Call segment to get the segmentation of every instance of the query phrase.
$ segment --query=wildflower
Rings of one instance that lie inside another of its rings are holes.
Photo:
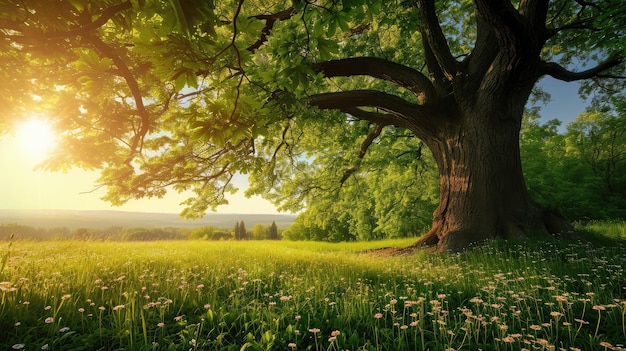
[[[51,309],[52,307],[48,305],[49,306],[44,307],[44,310],[47,311]]]
[[[310,332],[315,334],[320,332],[320,329],[318,328],[313,328],[309,329],[309,333]]]
[[[125,308],[125,305],[121,304],[123,305],[118,305],[114,307],[113,308],[114,311],[117,311]]]
[[[47,324],[53,323],[54,322],[54,318],[53,317],[50,317],[46,318],[44,322]]]
[[[332,336],[328,338],[328,342],[332,343],[333,342],[337,339],[336,338],[335,336]]]
[[[207,303],[207,304],[204,305],[204,308],[208,310],[209,309],[211,308],[211,305]]]
[[[438,293],[437,298],[441,299],[445,299],[446,298],[446,294],[439,294]]]
[[[551,314],[550,315],[554,317],[558,317],[563,316],[563,314],[557,311],[553,311],[549,313]]]
[[[502,341],[508,343],[512,343],[514,342],[514,338],[510,336],[508,336],[504,338],[503,337]]]
[[[399,329],[403,330],[408,329],[408,326],[407,325],[403,325],[399,327],[401,328]]]
[[[292,342],[291,342],[286,345],[290,348],[295,348],[296,346],[296,344]]]
[[[107,310],[106,309],[106,307],[102,306],[101,306],[97,308],[101,311]]]
[[[198,286],[197,284],[196,290],[200,290],[204,288],[205,287],[204,284],[199,284]]]
[[[23,305],[30,305],[30,302],[29,301],[25,301],[24,300]]]
[[[12,347],[12,349],[19,350],[23,349],[27,345],[23,344],[14,344]]]
[[[340,335],[340,331],[338,330],[334,330],[336,331],[331,332],[331,336],[337,337],[336,336]]]
[[[70,330],[70,328],[68,327],[64,327],[59,330],[60,333],[64,333]]]
[[[383,317],[382,313],[377,313],[373,316],[375,317],[373,318],[380,319]]]
[[[157,327],[161,328],[162,327],[165,325],[163,322],[161,322],[157,324]]]
[[[296,314],[295,319],[298,321],[302,318],[301,315],[297,315]]]
[[[173,319],[177,322],[181,321],[183,317],[182,315],[180,316],[173,317],[175,318]]]
[[[63,300],[70,298],[72,296],[69,294],[65,294],[60,298]]]
[[[83,313],[84,313],[85,309],[84,311],[84,308],[80,308],[79,307],[78,312]]]
[[[530,329],[537,331],[541,330],[542,328],[541,326],[537,325],[532,325],[531,324]]]
[[[600,311],[605,310],[605,307],[602,305],[595,305],[591,308],[594,310]]]
[[[41,350],[48,350],[49,346],[48,344],[43,344],[45,345],[41,346]]]
[[[392,299],[391,301],[390,299],[390,304],[393,305],[394,305],[398,302],[397,301],[396,299]]]
[[[613,345],[607,342],[603,342],[605,341],[601,342],[600,341],[600,346],[607,348],[613,348]]]
[[[409,325],[413,327],[415,327],[419,325],[419,320],[415,320],[417,321],[412,321]]]

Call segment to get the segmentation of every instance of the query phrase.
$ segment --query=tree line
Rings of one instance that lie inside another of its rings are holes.
[[[210,226],[205,226],[194,228],[162,227],[130,227],[114,226],[106,228],[79,228],[72,230],[66,227],[44,228],[18,224],[0,224],[0,241],[17,240],[34,240],[38,241],[49,240],[72,240],[95,241],[146,241],[169,240],[281,240],[281,232],[274,221],[269,225],[255,224],[251,231],[246,231],[244,221],[238,221],[234,229],[227,229]]]

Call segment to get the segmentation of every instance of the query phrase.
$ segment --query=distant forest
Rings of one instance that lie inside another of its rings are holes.
[[[113,226],[106,228],[84,228],[70,229],[66,227],[44,228],[18,224],[0,224],[0,241],[23,240],[32,240],[36,241],[53,240],[114,241],[146,241],[169,240],[277,240],[282,239],[282,229],[278,229],[275,221],[268,225],[256,224],[250,230],[246,230],[244,221],[237,221],[231,229],[225,228],[217,228],[213,226],[202,226],[194,228],[182,227],[133,227]]]

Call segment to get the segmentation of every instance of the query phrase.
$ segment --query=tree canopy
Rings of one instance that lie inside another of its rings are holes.
[[[0,80],[0,128],[7,129],[16,119],[40,111],[53,120],[63,138],[57,152],[42,167],[59,171],[73,166],[103,170],[97,184],[108,189],[105,199],[119,205],[132,198],[161,197],[169,190],[194,192],[185,203],[184,216],[197,217],[227,201],[235,174],[250,175],[250,193],[262,194],[286,210],[310,209],[311,217],[358,200],[359,204],[349,218],[326,217],[327,226],[343,225],[350,233],[400,230],[401,226],[424,228],[423,212],[434,211],[441,230],[432,234],[442,240],[444,233],[478,229],[474,224],[460,230],[461,217],[449,217],[452,213],[488,211],[488,206],[476,204],[473,210],[445,201],[451,194],[475,189],[450,179],[471,179],[458,165],[454,149],[466,150],[463,141],[476,146],[481,128],[499,136],[491,146],[477,147],[471,158],[495,154],[489,162],[508,166],[518,183],[510,186],[511,196],[526,204],[494,219],[493,230],[515,235],[517,226],[501,220],[533,213],[520,184],[518,136],[525,104],[537,80],[546,75],[565,81],[588,80],[583,92],[597,96],[623,91],[626,15],[621,1],[538,0],[414,1],[354,0],[284,1],[237,0],[196,2],[189,0],[66,0],[0,1]],[[433,156],[440,177],[423,167],[424,161]],[[440,187],[440,197],[434,199],[424,190]],[[500,156],[490,151],[501,147],[507,150]],[[483,200],[497,207],[500,200]]]

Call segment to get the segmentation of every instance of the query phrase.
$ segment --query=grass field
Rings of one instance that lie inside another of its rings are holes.
[[[626,293],[624,224],[595,228],[608,234],[599,244],[552,240],[496,241],[462,254],[436,254],[421,251],[401,258],[361,253],[368,248],[409,245],[414,239],[381,242],[338,244],[303,242],[219,242],[191,241],[132,243],[61,242],[3,242],[0,257],[7,260],[0,268],[0,350],[370,350],[624,350],[626,342]]]

